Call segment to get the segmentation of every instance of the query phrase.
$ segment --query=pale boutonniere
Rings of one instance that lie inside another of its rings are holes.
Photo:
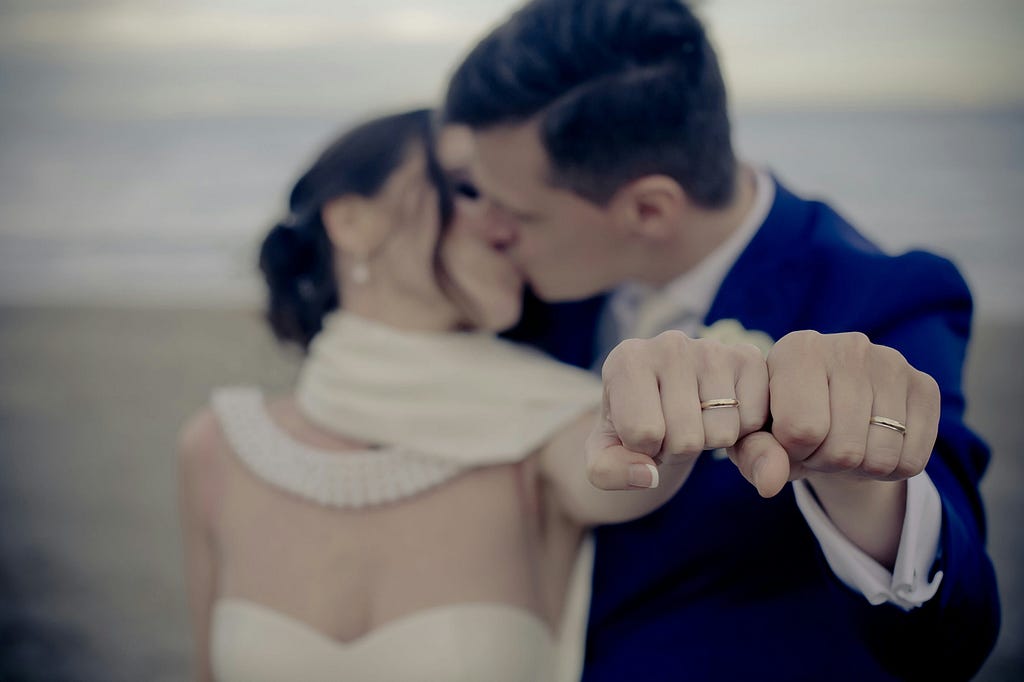
[[[743,343],[749,343],[760,349],[766,357],[774,343],[770,335],[763,331],[746,329],[738,320],[731,318],[718,320],[709,326],[702,326],[699,331],[698,336],[702,338],[714,339],[724,344]]]

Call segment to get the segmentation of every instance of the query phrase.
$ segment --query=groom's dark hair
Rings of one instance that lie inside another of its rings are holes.
[[[538,119],[541,141],[552,163],[550,182],[603,206],[623,184],[648,174],[664,174],[676,180],[694,202],[709,208],[722,207],[732,198],[737,165],[731,144],[725,89],[717,59],[699,20],[680,0],[536,0],[523,7],[481,41],[458,68],[450,81],[445,104],[445,120],[481,129]]]

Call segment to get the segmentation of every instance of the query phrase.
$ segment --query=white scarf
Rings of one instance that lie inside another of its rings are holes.
[[[601,381],[589,372],[556,362],[537,351],[496,338],[488,333],[428,333],[401,331],[340,310],[325,317],[323,329],[314,339],[296,387],[297,404],[304,415],[321,428],[375,445],[392,447],[437,458],[464,468],[517,461],[534,452],[572,419],[601,403]]]

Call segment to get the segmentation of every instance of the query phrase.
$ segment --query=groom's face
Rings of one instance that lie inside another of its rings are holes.
[[[549,171],[548,158],[533,123],[479,130],[474,133],[473,176],[493,215],[492,226],[501,233],[507,252],[541,299],[556,301],[582,298],[604,291],[623,280],[623,236],[615,229],[610,212],[565,189],[553,187],[548,183]]]

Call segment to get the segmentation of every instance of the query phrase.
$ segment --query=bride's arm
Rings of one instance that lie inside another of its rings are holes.
[[[215,416],[205,411],[190,420],[181,431],[179,438],[179,515],[183,536],[186,581],[195,659],[195,678],[202,682],[213,680],[210,655],[210,628],[212,608],[216,595],[216,582],[217,570],[213,521],[219,485],[217,450],[219,429]]]
[[[585,444],[594,427],[598,415],[592,412],[581,416],[560,431],[539,453],[540,474],[549,482],[559,505],[572,520],[584,526],[589,526],[627,521],[641,517],[661,506],[677,492],[692,469],[693,461],[676,464],[663,464],[657,467],[658,483],[656,488],[637,487],[626,490],[603,490],[594,486],[588,478]],[[647,469],[642,475],[650,476],[651,472]],[[647,468],[647,463],[641,463],[641,467]]]

